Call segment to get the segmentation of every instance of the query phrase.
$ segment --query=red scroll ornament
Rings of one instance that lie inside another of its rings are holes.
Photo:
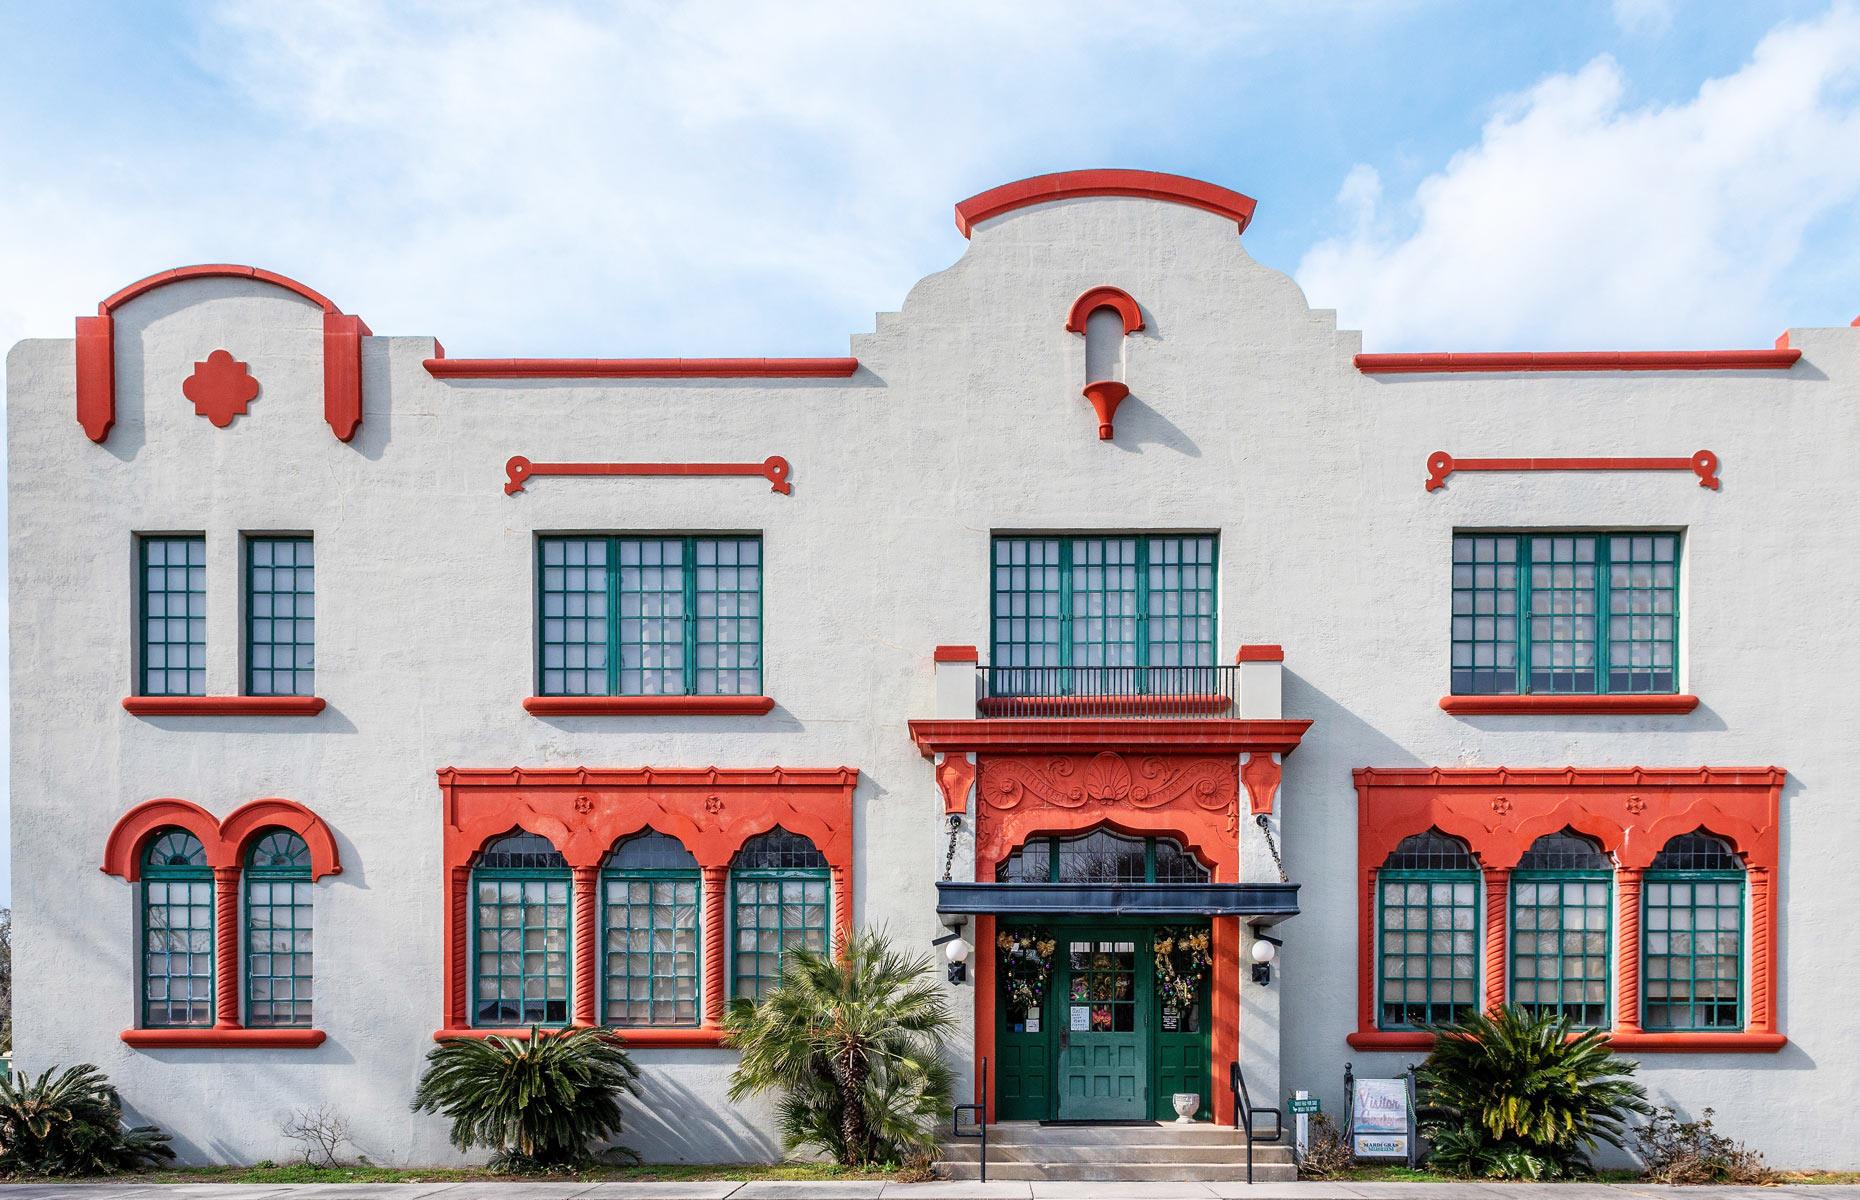
[[[1448,476],[1458,471],[1674,471],[1689,470],[1698,476],[1701,487],[1718,490],[1721,485],[1717,475],[1719,464],[1717,456],[1709,450],[1700,450],[1690,457],[1652,458],[1469,458],[1457,459],[1443,451],[1435,451],[1427,460],[1429,475],[1424,487],[1429,493],[1443,487]]]
[[[759,463],[538,463],[521,456],[513,456],[506,464],[508,480],[504,489],[508,496],[524,491],[527,480],[536,475],[626,476],[761,476],[770,480],[774,493],[791,494],[791,465],[783,456],[775,455]]]

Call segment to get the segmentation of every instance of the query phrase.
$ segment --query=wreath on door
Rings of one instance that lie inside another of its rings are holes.
[[[1013,1006],[1023,1013],[1038,1013],[1041,1009],[1046,988],[1051,979],[1057,943],[1050,930],[1043,927],[1022,927],[1000,931],[996,940],[999,968]]]
[[[1153,946],[1157,989],[1164,1001],[1185,1010],[1195,1005],[1202,983],[1212,966],[1211,937],[1209,930],[1184,927],[1166,927],[1157,930]]]

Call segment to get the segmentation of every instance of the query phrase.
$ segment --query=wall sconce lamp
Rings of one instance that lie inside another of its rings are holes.
[[[944,954],[947,964],[947,979],[950,984],[963,984],[967,976],[966,964],[973,948],[963,935],[968,919],[966,914],[942,914],[942,922],[951,932],[932,941],[932,946],[945,946]]]
[[[1262,985],[1271,984],[1271,965],[1276,957],[1277,949],[1282,946],[1283,942],[1264,933],[1256,927],[1253,929],[1255,940],[1251,950],[1252,965],[1251,976],[1253,982]]]

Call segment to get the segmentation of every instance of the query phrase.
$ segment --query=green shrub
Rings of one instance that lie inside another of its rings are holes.
[[[1761,1154],[1713,1130],[1714,1109],[1704,1108],[1699,1121],[1681,1122],[1675,1110],[1664,1106],[1654,1113],[1649,1123],[1635,1131],[1635,1149],[1643,1161],[1648,1181],[1665,1184],[1724,1184],[1759,1185],[1776,1182],[1777,1176],[1764,1162]]]
[[[576,1029],[540,1034],[533,1026],[527,1039],[501,1036],[447,1039],[433,1049],[413,1102],[414,1112],[434,1112],[452,1120],[451,1142],[462,1151],[477,1146],[491,1149],[494,1168],[515,1171],[567,1170],[587,1163],[596,1157],[590,1146],[606,1141],[621,1130],[621,1096],[633,1089],[638,1072],[624,1049],[604,1029]]]
[[[1636,1065],[1611,1053],[1605,1032],[1575,1032],[1566,1017],[1534,1017],[1522,1007],[1508,1006],[1492,1014],[1475,1014],[1464,1021],[1435,1028],[1435,1045],[1420,1072],[1423,1132],[1431,1144],[1430,1164],[1458,1175],[1516,1179],[1563,1178],[1593,1174],[1587,1151],[1595,1142],[1623,1147],[1629,1114],[1651,1114],[1643,1089],[1630,1079]]]
[[[97,1066],[82,1063],[54,1076],[51,1068],[32,1081],[21,1075],[0,1080],[0,1175],[76,1177],[106,1175],[143,1168],[174,1157],[167,1135],[153,1126],[125,1127],[120,1096]]]
[[[909,957],[895,950],[881,932],[856,934],[840,958],[795,949],[784,958],[780,983],[757,1003],[735,1000],[725,1022],[729,1043],[742,1053],[730,1087],[733,1101],[764,1091],[779,1091],[778,1118],[785,1148],[814,1145],[849,1167],[901,1162],[934,1152],[937,1129],[950,1113],[951,1073],[941,1057],[943,1041],[954,1022],[929,957]]]

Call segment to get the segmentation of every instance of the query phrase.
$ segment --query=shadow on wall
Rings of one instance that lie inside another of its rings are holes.
[[[656,1064],[642,1067],[637,1091],[623,1102],[623,1129],[618,1142],[638,1152],[648,1162],[680,1163],[773,1162],[783,1157],[778,1137],[762,1132],[773,1125],[773,1113],[758,1114],[753,1107],[723,1106],[720,1111],[743,1114],[743,1124],[719,1120],[721,1085],[717,1095],[703,1096],[686,1087],[669,1071]],[[695,1062],[663,1063],[664,1068],[690,1068]],[[717,1076],[720,1086],[728,1077]]]

